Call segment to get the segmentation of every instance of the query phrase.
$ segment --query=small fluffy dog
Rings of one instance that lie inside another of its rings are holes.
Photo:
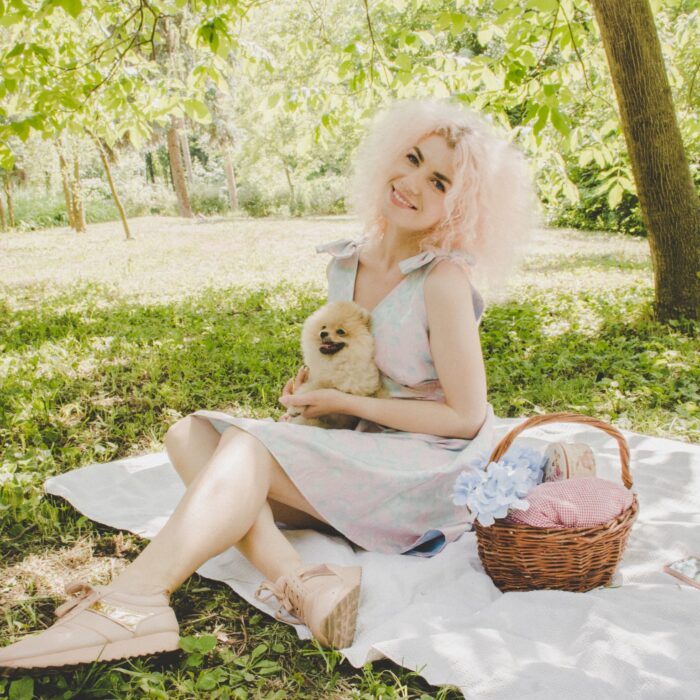
[[[374,361],[374,341],[371,331],[371,317],[369,312],[354,302],[331,302],[321,307],[306,320],[302,328],[301,341],[304,361],[308,369],[308,379],[296,389],[295,394],[301,394],[318,389],[334,388],[347,393],[365,396],[378,396],[382,394],[382,383],[380,373]],[[314,418],[301,417],[302,407],[289,407],[290,422],[327,428],[354,428],[359,419],[353,416],[341,414],[330,414]]]

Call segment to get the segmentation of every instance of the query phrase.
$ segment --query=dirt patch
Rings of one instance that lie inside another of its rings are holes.
[[[64,596],[65,585],[73,581],[89,582],[93,584],[106,584],[126,566],[126,561],[117,557],[93,556],[93,545],[92,541],[81,541],[66,549],[30,555],[18,563],[6,568],[0,569],[0,607],[10,607],[26,601],[41,598],[59,598]]]

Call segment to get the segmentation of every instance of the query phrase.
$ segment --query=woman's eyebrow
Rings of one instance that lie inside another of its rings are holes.
[[[434,171],[433,174],[434,176],[450,185],[452,185],[452,183],[450,179],[446,176],[438,172]]]

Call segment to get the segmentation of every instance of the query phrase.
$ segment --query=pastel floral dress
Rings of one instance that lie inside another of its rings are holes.
[[[493,411],[489,405],[487,419],[474,441],[395,430],[362,420],[355,430],[332,430],[289,423],[235,417],[218,411],[199,411],[194,414],[208,420],[220,433],[232,424],[252,434],[265,445],[310,504],[339,532],[364,549],[388,553],[411,553],[430,557],[470,528],[464,508],[452,504],[452,491],[456,476],[476,458],[483,457],[491,446]],[[375,358],[387,390],[394,399],[445,401],[430,353],[428,323],[423,291],[426,275],[439,260],[463,255],[457,252],[440,256],[428,251],[400,262],[403,279],[372,310],[372,323],[376,349]],[[328,273],[329,301],[353,300],[361,241],[342,240],[317,247],[317,252],[329,253],[333,258]],[[473,289],[472,294],[475,317],[480,319],[484,304],[480,295]]]

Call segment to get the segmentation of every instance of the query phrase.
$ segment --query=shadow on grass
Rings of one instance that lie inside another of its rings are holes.
[[[589,273],[611,271],[650,271],[650,264],[648,260],[632,260],[619,257],[612,254],[568,254],[570,255],[551,256],[546,259],[536,258],[532,261],[525,264],[524,269],[530,272],[546,272],[585,271]]]

